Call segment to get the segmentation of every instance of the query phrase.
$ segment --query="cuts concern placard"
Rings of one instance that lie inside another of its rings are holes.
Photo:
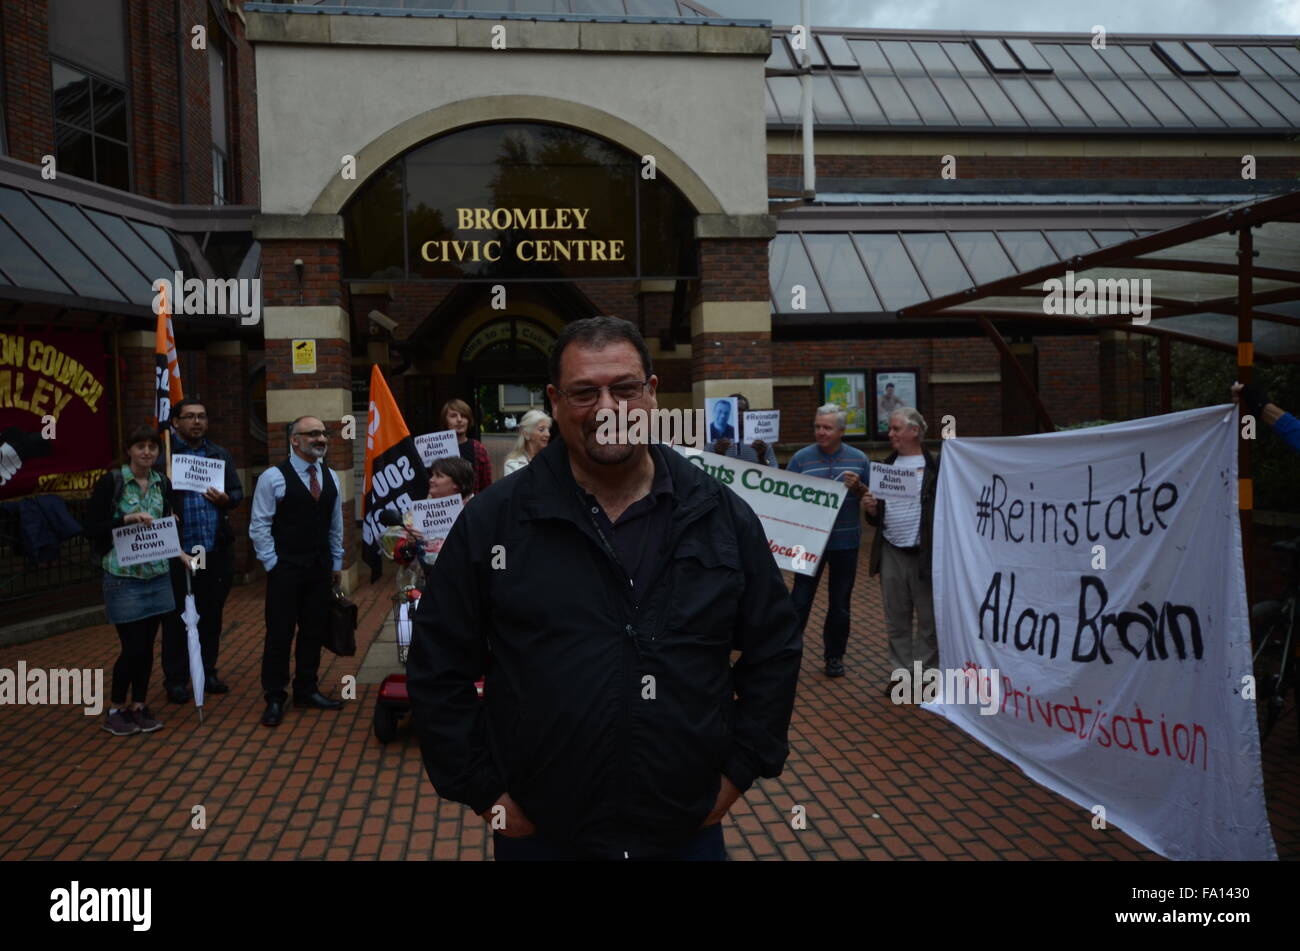
[[[225,481],[225,461],[220,458],[210,458],[191,453],[174,453],[171,460],[172,470],[171,480],[174,489],[202,493],[209,488],[215,488],[219,491],[224,491]]]
[[[686,447],[673,447],[692,463],[737,493],[759,517],[767,533],[770,550],[780,568],[811,576],[815,573],[841,505],[845,504],[847,488],[839,482],[784,471]]]
[[[181,552],[176,516],[154,519],[148,525],[136,523],[112,530],[113,543],[119,565],[124,567],[179,556]]]
[[[1252,860],[1277,858],[1265,808],[1254,700],[1241,696],[1252,667],[1237,499],[1237,413],[1227,405],[1075,431],[1020,437],[946,440],[934,518],[933,589],[942,667],[993,670],[1001,690],[997,715],[982,716],[974,704],[929,705],[1041,783],[1092,813],[1168,858],[1191,860]]]

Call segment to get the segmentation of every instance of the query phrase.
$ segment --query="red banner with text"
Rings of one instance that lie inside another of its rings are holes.
[[[93,334],[26,333],[0,332],[0,499],[52,492],[85,495],[110,463],[111,446],[106,359],[101,337]]]

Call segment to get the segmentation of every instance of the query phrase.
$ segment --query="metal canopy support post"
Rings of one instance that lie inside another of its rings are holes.
[[[1171,354],[1171,342],[1169,336],[1159,336],[1158,342],[1160,385],[1160,413],[1165,414],[1171,413],[1172,397]]]
[[[1039,424],[1039,431],[1054,432],[1055,428],[1036,388],[1002,336],[988,317],[980,316],[978,320],[980,326],[1010,366],[1024,392],[1033,405]]]
[[[1237,350],[1238,382],[1253,383],[1254,354],[1253,349],[1253,283],[1252,276],[1254,251],[1251,224],[1246,219],[1238,230],[1238,345]],[[1248,604],[1252,588],[1253,504],[1252,452],[1253,441],[1242,438],[1239,431],[1238,452],[1238,481],[1244,568]],[[1256,429],[1261,425],[1261,420],[1255,420]]]

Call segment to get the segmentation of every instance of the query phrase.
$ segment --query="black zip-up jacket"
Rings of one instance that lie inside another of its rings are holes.
[[[466,507],[445,542],[417,611],[407,669],[410,698],[427,771],[439,795],[483,813],[507,790],[545,838],[597,856],[653,855],[685,844],[713,808],[724,772],[743,792],[758,776],[779,776],[788,752],[787,737],[803,646],[794,610],[760,522],[743,500],[672,450],[663,451],[675,487],[668,543],[651,582],[637,604],[625,572],[598,534],[583,504],[562,441],[553,441],[529,466],[494,484]],[[473,681],[485,672],[484,702],[477,700]]]

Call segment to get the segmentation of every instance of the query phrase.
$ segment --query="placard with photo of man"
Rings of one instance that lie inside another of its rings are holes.
[[[898,409],[905,407],[917,407],[917,375],[915,371],[876,371],[873,376],[873,385],[875,408],[876,434],[888,433],[890,415]]]

